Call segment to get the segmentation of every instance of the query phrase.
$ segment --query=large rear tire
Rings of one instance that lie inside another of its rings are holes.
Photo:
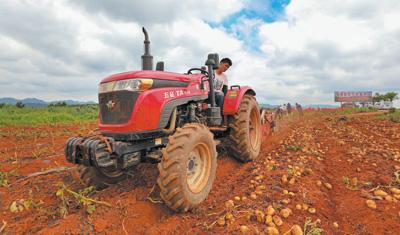
[[[163,150],[163,154],[162,161],[157,165],[160,173],[157,182],[161,190],[160,195],[167,205],[173,210],[179,212],[185,212],[197,206],[206,199],[212,187],[216,175],[217,159],[216,145],[212,134],[207,127],[201,124],[186,124],[181,128],[177,128],[175,134],[169,137],[169,143]]]
[[[101,168],[101,169],[94,167],[89,167],[81,165],[78,166],[78,171],[80,174],[80,178],[81,180],[87,187],[92,186],[97,190],[102,190],[113,184],[115,184],[125,179],[126,179],[126,174],[124,172],[120,171],[110,168],[111,169]]]
[[[255,99],[252,95],[244,95],[244,96],[239,106],[238,111],[234,116],[232,121],[229,126],[231,127],[229,139],[232,143],[228,146],[231,151],[232,155],[239,160],[243,162],[251,161],[258,157],[260,152],[262,136],[261,121],[260,111],[257,103]]]

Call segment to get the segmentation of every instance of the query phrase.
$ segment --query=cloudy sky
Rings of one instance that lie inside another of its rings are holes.
[[[97,100],[97,85],[102,78],[113,73],[139,69],[143,38],[141,27],[145,26],[150,34],[152,54],[156,60],[164,60],[167,71],[184,72],[189,68],[203,66],[207,53],[218,52],[220,56],[232,58],[234,65],[227,73],[231,84],[248,84],[254,87],[261,102],[275,104],[286,102],[300,102],[304,104],[319,103],[332,104],[334,90],[386,92],[400,89],[400,0],[377,1],[373,0],[222,0],[148,0],[144,1],[130,0],[56,0],[15,0],[0,2],[0,97],[10,97],[21,98],[34,97],[46,100],[74,99],[79,100]]]

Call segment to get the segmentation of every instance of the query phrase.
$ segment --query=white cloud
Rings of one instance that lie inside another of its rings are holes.
[[[60,99],[96,100],[97,84],[104,76],[123,71],[139,69],[143,38],[141,27],[145,25],[150,35],[153,57],[157,60],[164,60],[168,71],[184,72],[191,67],[199,67],[204,64],[208,52],[219,52],[220,56],[232,58],[234,65],[228,72],[230,84],[252,85],[255,89],[261,102],[272,103],[296,102],[311,103],[332,103],[333,90],[370,90],[379,91],[392,90],[400,86],[399,74],[400,48],[400,2],[392,0],[381,2],[368,0],[336,1],[293,1],[286,7],[286,15],[274,23],[265,23],[260,19],[240,17],[228,32],[222,27],[211,27],[207,22],[217,23],[232,14],[250,6],[261,11],[269,11],[270,4],[260,5],[264,1],[234,0],[179,1],[175,0],[119,1],[92,0],[76,1],[26,1],[1,1],[0,6],[0,82],[1,97],[10,96],[21,98],[32,96],[49,100]]]
[[[231,0],[227,1],[217,0],[202,0],[204,1],[190,0],[181,1],[179,0],[156,0],[136,1],[116,0],[112,1],[104,0],[75,0],[76,5],[83,7],[88,11],[95,12],[109,16],[111,18],[124,21],[130,21],[140,22],[146,25],[153,24],[165,24],[173,22],[177,20],[195,18],[208,21],[209,22],[213,21],[217,22],[221,20],[225,17],[241,9],[244,5],[244,0]]]
[[[309,102],[317,102],[309,99],[310,95],[297,87],[301,85],[311,89],[323,103],[332,102],[332,94],[334,90],[371,90],[375,91],[396,90],[400,85],[400,80],[398,76],[400,69],[398,65],[400,50],[399,34],[400,30],[400,6],[398,1],[390,1],[380,2],[363,0],[353,1],[324,1],[312,0],[308,1],[293,1],[286,8],[286,20],[262,25],[259,30],[262,43],[261,48],[267,57],[267,64],[274,68],[274,74],[279,74],[279,79],[290,86],[295,90],[287,98],[291,100],[297,98]]]
[[[66,1],[17,1],[0,3],[0,47],[4,53],[0,53],[0,84],[1,96],[10,96],[20,98],[31,96],[46,99],[85,99],[96,100],[98,82],[106,76],[122,71],[140,69],[140,56],[143,52],[143,37],[141,26],[145,24],[152,42],[152,53],[157,60],[165,60],[167,70],[184,72],[191,66],[203,66],[207,52],[233,53],[241,48],[241,42],[227,34],[222,30],[210,27],[205,21],[218,21],[242,7],[242,1],[235,0],[228,4],[223,1],[176,1],[149,1],[114,1],[111,8],[108,1],[77,1],[73,3]],[[160,8],[155,8],[156,5],[166,5]],[[121,12],[126,14],[116,17]],[[87,6],[91,10],[85,10]]]

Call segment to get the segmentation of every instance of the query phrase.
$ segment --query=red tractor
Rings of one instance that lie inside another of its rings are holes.
[[[229,150],[229,154],[243,162],[251,161],[259,155],[262,139],[261,116],[254,90],[247,86],[231,86],[226,93],[222,112],[215,102],[213,79],[214,79],[214,69],[218,68],[219,59],[217,54],[209,54],[205,64],[207,68],[191,68],[184,74],[164,72],[164,62],[158,62],[155,70],[153,70],[153,59],[150,54],[149,39],[146,30],[142,28],[145,36],[144,47],[145,52],[142,58],[142,70],[116,74],[103,79],[99,85],[99,117],[98,122],[99,134],[85,137],[72,137],[65,143],[65,154],[67,161],[78,165],[81,179],[88,185],[101,189],[122,180],[127,176],[127,172],[142,162],[158,162],[159,176],[157,182],[160,188],[160,195],[167,205],[175,211],[184,212],[195,207],[205,200],[209,193],[216,175],[217,161],[216,145],[221,142],[214,139],[221,139]]]

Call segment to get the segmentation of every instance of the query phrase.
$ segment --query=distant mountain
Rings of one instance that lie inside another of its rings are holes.
[[[47,106],[47,103],[45,101],[35,98],[24,98],[26,99],[19,100],[17,101],[21,101],[25,106],[30,107],[36,107]]]
[[[48,102],[35,98],[16,99],[14,98],[7,97],[5,98],[0,98],[0,104],[2,103],[6,104],[15,105],[17,102],[21,102],[26,105],[24,106],[33,107],[41,107],[46,106],[50,104],[52,104],[64,102],[68,105],[79,105],[92,104],[96,104],[95,102],[91,101],[85,102],[72,100],[68,100],[52,101]]]
[[[8,98],[8,97],[6,98],[0,98],[0,104],[10,104],[15,105],[18,101],[19,100],[12,98]]]

